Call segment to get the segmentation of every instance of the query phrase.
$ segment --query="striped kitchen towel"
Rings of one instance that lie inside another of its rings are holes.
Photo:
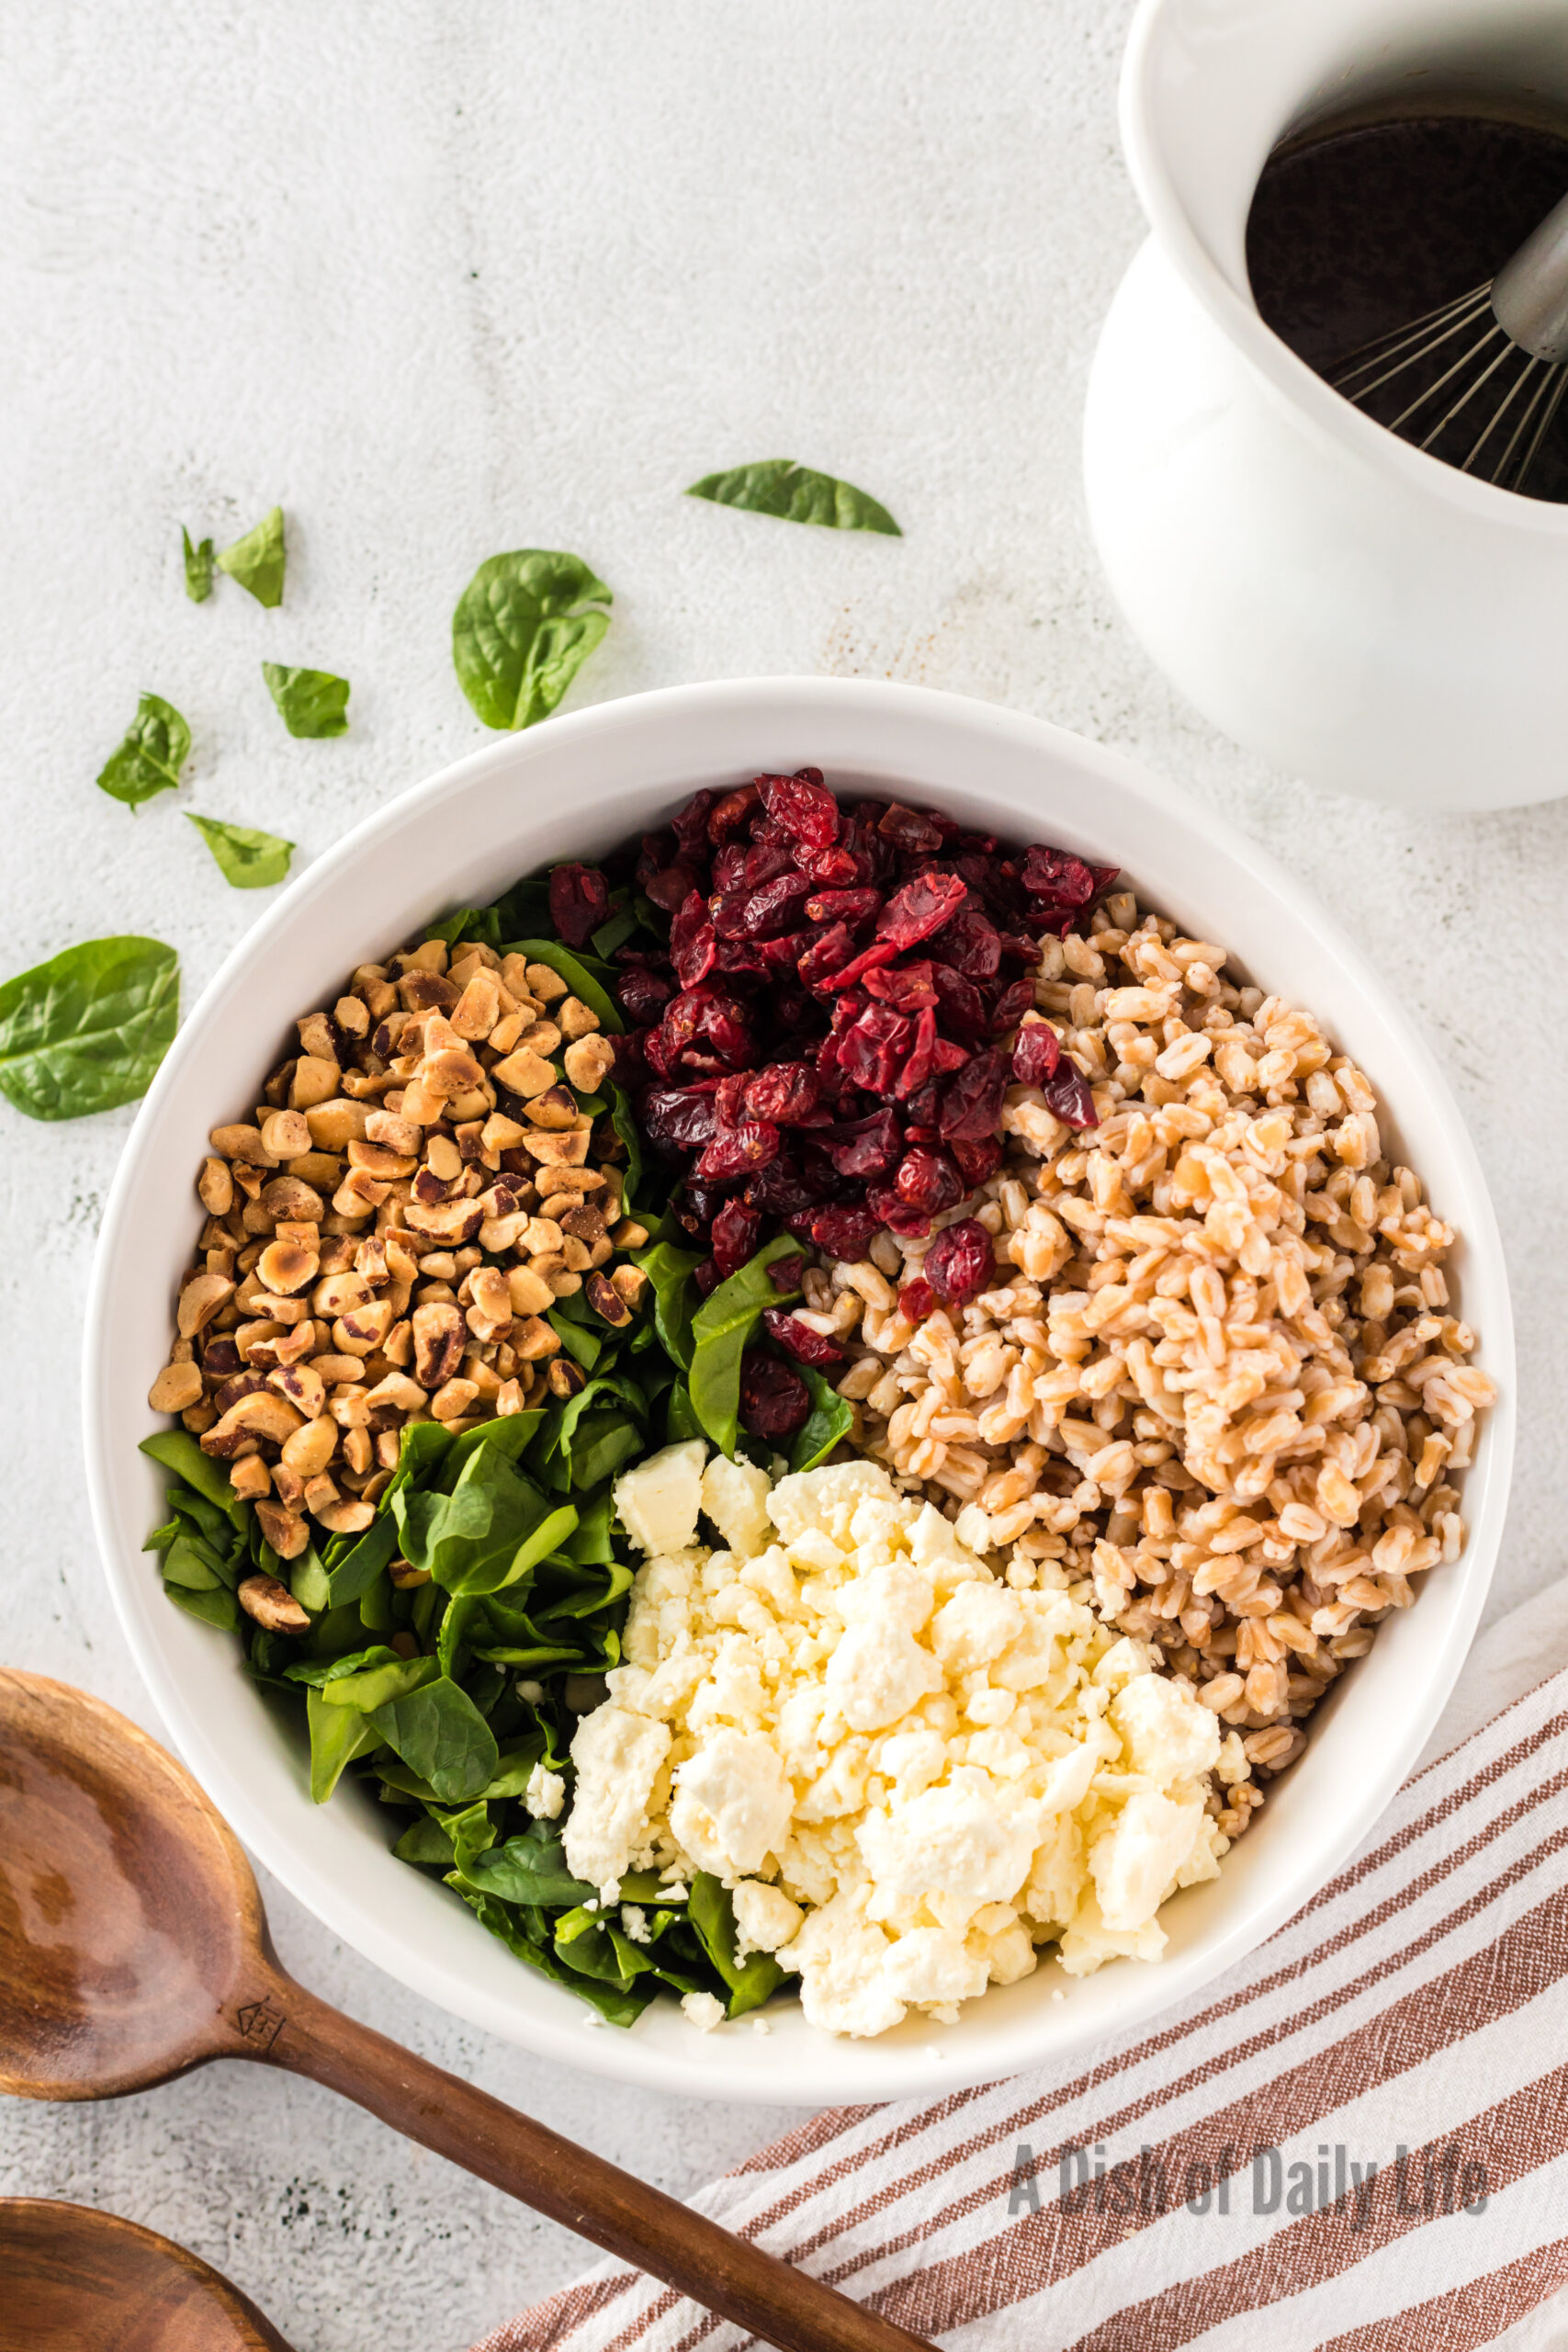
[[[1195,2006],[1060,2067],[932,2100],[829,2112],[769,2146],[701,2195],[702,2210],[920,2334],[970,2352],[1451,2352],[1507,2338],[1523,2352],[1568,2345],[1568,2301],[1543,2310],[1568,2284],[1568,1670],[1530,1688],[1409,1780],[1362,1852],[1303,1909]],[[480,2352],[729,2352],[750,2339],[613,2261],[491,2335]]]

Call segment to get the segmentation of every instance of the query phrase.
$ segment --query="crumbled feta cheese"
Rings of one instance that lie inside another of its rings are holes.
[[[697,1991],[682,1996],[681,2007],[688,2020],[701,2031],[711,2032],[725,2021],[726,2011],[723,2004],[711,1993]]]
[[[769,1542],[771,1523],[767,1507],[771,1487],[766,1472],[746,1461],[731,1461],[716,1454],[703,1473],[701,1483],[701,1508],[731,1552],[747,1560],[762,1552]]]
[[[706,1448],[701,1440],[692,1440],[666,1447],[625,1474],[615,1483],[615,1509],[632,1540],[647,1555],[677,1554],[689,1550],[695,1542]]]
[[[664,1723],[633,1714],[607,1702],[580,1721],[570,1750],[577,1776],[574,1801],[562,1835],[567,1862],[573,1875],[599,1886],[632,1867],[633,1856],[649,1842],[649,1813],[655,1780],[671,1747],[671,1731]]]
[[[565,1781],[562,1776],[549,1770],[540,1762],[533,1767],[524,1792],[524,1802],[529,1813],[537,1819],[553,1820],[560,1815],[565,1795]]]
[[[1156,1960],[1166,1943],[1156,1914],[1174,1889],[1214,1875],[1227,1843],[1203,1804],[1221,1749],[1218,1721],[1145,1644],[1116,1635],[1095,1612],[1092,1586],[1025,1558],[1028,1575],[996,1577],[931,1504],[901,1494],[879,1464],[863,1460],[769,1480],[750,1464],[710,1461],[697,1441],[664,1451],[616,1483],[617,1509],[645,1553],[607,1702],[580,1724],[572,1749],[578,1789],[565,1834],[569,1866],[602,1889],[631,1866],[659,1870],[664,1900],[679,1900],[694,1870],[711,1871],[732,1891],[739,1955],[768,1950],[798,1976],[806,2018],[825,2030],[880,2034],[913,2009],[945,2022],[988,1984],[1014,1984],[1035,1967],[1037,1946],[1053,1944],[1068,1976],[1121,1955]],[[709,1553],[695,1543],[698,1509],[727,1548]],[[627,1933],[647,1935],[647,1912],[630,1905]],[[697,2023],[708,2018],[700,1995],[683,2004]]]

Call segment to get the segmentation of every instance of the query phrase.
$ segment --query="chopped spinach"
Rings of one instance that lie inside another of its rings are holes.
[[[177,788],[191,745],[190,730],[183,716],[160,695],[143,691],[132,721],[96,780],[100,790],[135,809],[163,791]]]
[[[278,836],[186,812],[188,820],[199,831],[226,880],[234,888],[246,888],[271,887],[286,878],[295,844]]]
[[[900,528],[884,505],[846,481],[784,458],[750,463],[710,474],[690,487],[686,494],[747,511],[810,525],[901,536]]]
[[[179,966],[175,950],[153,939],[126,935],[81,943],[0,985],[0,1092],[27,1115],[43,1121],[65,1120],[113,1108],[143,1094],[174,1038],[178,1015]]]
[[[217,555],[217,564],[265,607],[276,607],[282,601],[286,565],[286,555],[283,510],[276,505],[250,531]]]
[[[491,558],[480,565],[460,597],[453,620],[453,658],[461,689],[482,721],[491,728],[514,730],[534,724],[554,711],[580,669],[608,630],[611,591],[579,557],[565,552],[525,548]]]
[[[764,1309],[797,1294],[779,1291],[766,1271],[775,1260],[799,1255],[800,1244],[787,1233],[777,1236],[736,1272],[716,1287],[692,1318],[693,1347],[688,1383],[691,1404],[704,1433],[729,1457],[734,1457],[739,1435],[739,1381],[743,1351],[758,1328]]]
[[[812,1401],[811,1413],[794,1439],[788,1462],[792,1473],[801,1473],[818,1466],[852,1429],[854,1417],[851,1404],[838,1394],[820,1372],[810,1366],[797,1363],[794,1367],[807,1386]]]
[[[330,738],[343,735],[348,729],[347,705],[351,689],[348,680],[323,671],[264,662],[261,666],[267,688],[290,736],[305,739]]]

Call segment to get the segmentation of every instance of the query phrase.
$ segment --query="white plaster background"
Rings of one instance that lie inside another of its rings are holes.
[[[222,883],[183,808],[296,836],[301,864],[392,794],[481,740],[449,668],[449,611],[480,558],[525,543],[579,549],[615,587],[615,624],[575,699],[742,673],[835,672],[921,680],[1028,708],[1134,751],[1235,817],[1322,892],[1426,1025],[1487,1161],[1517,1283],[1524,1436],[1499,1602],[1522,1600],[1562,1568],[1561,1333],[1568,1308],[1564,1053],[1568,808],[1429,820],[1316,795],[1218,739],[1154,673],[1113,611],[1084,530],[1077,454],[1082,386],[1100,317],[1141,230],[1115,145],[1113,94],[1126,0],[785,0],[767,10],[680,0],[587,10],[555,0],[273,0],[254,10],[209,0],[6,0],[0,6],[0,706],[5,972],[101,933],[144,929],[180,948],[189,1001],[258,909]],[[173,2234],[231,2273],[303,2352],[455,2346],[581,2266],[581,2245],[308,2086],[231,2067],[115,2106],[0,2109],[0,2188],[95,2201]],[[1,1657],[83,1684],[155,1723],[119,1644],[89,1532],[77,1441],[77,1337],[96,1224],[130,1113],[45,1128],[0,1107],[6,1531]],[[418,2006],[266,1886],[286,1961],[325,1995],[679,2194],[770,2133],[784,2114],[635,2095],[535,2061]],[[681,499],[682,485],[715,466],[782,452],[846,474],[893,506],[903,541],[792,529]],[[186,789],[132,816],[92,787],[143,685],[186,712],[197,741]],[[181,594],[179,524],[224,542],[280,500],[289,519],[288,599],[266,614],[228,582],[199,609]],[[353,680],[352,732],[333,743],[288,740],[262,687],[263,656],[340,670]]]

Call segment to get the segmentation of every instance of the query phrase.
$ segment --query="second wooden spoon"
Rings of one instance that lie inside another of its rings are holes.
[[[319,2000],[286,1973],[271,1947],[255,1879],[236,1840],[191,1776],[134,1724],[93,1697],[54,1681],[0,1668],[0,2089],[49,2099],[89,2099],[148,2088],[216,2058],[244,2058],[283,2067],[339,2091],[401,2132],[785,2352],[931,2352],[919,2339]]]

